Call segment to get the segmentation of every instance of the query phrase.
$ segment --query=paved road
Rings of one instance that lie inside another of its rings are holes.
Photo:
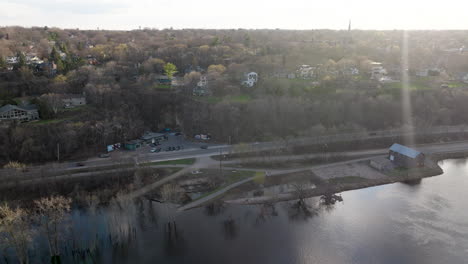
[[[92,158],[82,162],[85,164],[84,168],[89,167],[95,167],[115,165],[124,162],[128,163],[136,158],[139,163],[144,162],[153,162],[189,158],[209,156],[215,155],[221,153],[227,153],[232,150],[232,146],[228,145],[224,145],[208,144],[209,148],[205,150],[200,148],[201,145],[205,145],[208,143],[199,143],[187,141],[180,137],[170,136],[168,141],[162,144],[164,150],[166,145],[171,146],[179,145],[184,146],[184,150],[180,151],[155,153],[149,153],[149,147],[136,152],[124,151],[120,151],[110,154],[114,157],[104,159],[96,158]],[[310,137],[306,137],[270,142],[265,142],[248,144],[248,151],[257,151],[281,148],[286,146],[310,144],[322,144],[341,141],[358,140],[380,138],[419,134],[423,135],[432,134],[442,134],[468,131],[468,127],[461,126],[435,127],[417,131],[391,130],[351,133]],[[76,168],[76,162],[66,162],[64,163],[50,163],[38,166],[30,167],[30,171],[37,173],[41,170],[41,173],[54,172],[61,170],[72,170]],[[0,170],[0,177],[3,171]]]

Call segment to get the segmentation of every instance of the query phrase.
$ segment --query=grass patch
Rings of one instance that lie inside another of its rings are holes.
[[[257,172],[253,171],[238,171],[234,172],[230,172],[226,177],[226,182],[222,185],[226,186],[234,183],[257,175]]]
[[[450,82],[449,84],[448,82],[448,87],[451,88],[458,88],[467,86],[468,85],[463,83],[457,82]]]
[[[163,89],[167,90],[172,88],[172,86],[167,84],[159,84],[152,86],[156,89]]]
[[[190,165],[194,164],[196,159],[192,158],[188,159],[186,159],[172,160],[167,161],[153,162],[139,164],[142,166],[146,166],[163,165]]]
[[[409,85],[409,90],[425,90],[432,89],[428,84],[422,81],[411,81]],[[384,85],[385,88],[395,89],[399,90],[403,89],[403,83],[401,82],[395,82],[393,83],[389,83]]]
[[[228,173],[224,175],[225,182],[216,188],[201,195],[201,196],[194,200],[192,202],[196,201],[210,195],[219,191],[225,188],[230,185],[248,178],[254,177],[256,175],[260,173],[263,174],[262,172],[248,171],[238,171],[234,172],[226,172]]]
[[[353,183],[357,183],[365,181],[367,181],[367,179],[362,177],[356,176],[347,176],[345,177],[333,178],[328,180],[329,183],[332,184],[340,184]]]
[[[79,105],[81,106],[77,106],[72,108],[66,108],[62,110],[65,112],[79,112],[87,109],[90,107],[87,105]]]
[[[68,118],[62,118],[58,119],[52,119],[42,120],[35,122],[31,122],[28,124],[34,125],[49,124],[53,124],[58,123],[69,120]]]

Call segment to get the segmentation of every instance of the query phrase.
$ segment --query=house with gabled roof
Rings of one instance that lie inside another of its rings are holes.
[[[0,121],[10,120],[12,121],[16,120],[22,122],[26,122],[35,120],[39,120],[39,115],[37,106],[35,105],[19,106],[9,104],[0,108]]]
[[[390,147],[388,157],[391,162],[396,166],[409,168],[416,167],[423,167],[425,160],[425,155],[421,152],[411,148],[395,143]]]

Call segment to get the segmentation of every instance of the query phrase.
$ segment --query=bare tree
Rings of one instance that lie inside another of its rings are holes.
[[[20,263],[24,264],[29,263],[28,251],[29,245],[32,239],[32,231],[30,225],[30,219],[26,211],[20,208],[12,209],[7,204],[3,204],[5,205],[0,206],[0,242],[4,243],[8,246],[14,248]]]
[[[174,184],[165,184],[161,189],[161,197],[162,197],[164,201],[173,201],[177,200],[178,196],[178,191],[179,193],[178,187]]]
[[[57,114],[59,110],[63,107],[63,102],[60,95],[52,93],[47,93],[49,94],[45,94],[40,97],[50,108],[54,113],[55,114]]]
[[[45,232],[47,237],[50,252],[52,260],[60,259],[60,253],[59,244],[61,233],[60,235],[59,225],[70,210],[71,206],[71,199],[60,196],[53,196],[39,199],[34,201],[37,208],[37,215],[39,218],[41,225]]]
[[[294,191],[293,191],[295,195],[299,200],[298,203],[299,205],[303,205],[305,204],[304,200],[307,196],[306,189],[306,184],[301,182],[302,183],[296,183],[292,184]]]

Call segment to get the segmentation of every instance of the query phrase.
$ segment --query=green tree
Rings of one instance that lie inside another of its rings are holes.
[[[17,55],[18,59],[18,63],[17,67],[20,68],[26,65],[26,60],[25,56],[22,52],[18,52]]]
[[[217,46],[219,43],[219,38],[217,37],[215,37],[212,41],[210,45],[213,46]]]
[[[164,69],[164,73],[171,79],[172,79],[173,75],[177,73],[177,68],[174,64],[170,63],[166,63],[163,69]]]
[[[0,69],[4,69],[6,66],[6,62],[3,57],[0,56]]]
[[[60,47],[61,51],[68,55],[69,55],[68,49],[66,44],[64,43],[62,43]]]
[[[52,61],[56,63],[58,62],[56,61],[60,59],[60,55],[56,48],[55,49],[55,45],[52,49],[51,53],[49,57],[50,61]]]
[[[56,60],[57,70],[59,72],[64,72],[65,68],[65,66],[62,60],[60,58]]]

